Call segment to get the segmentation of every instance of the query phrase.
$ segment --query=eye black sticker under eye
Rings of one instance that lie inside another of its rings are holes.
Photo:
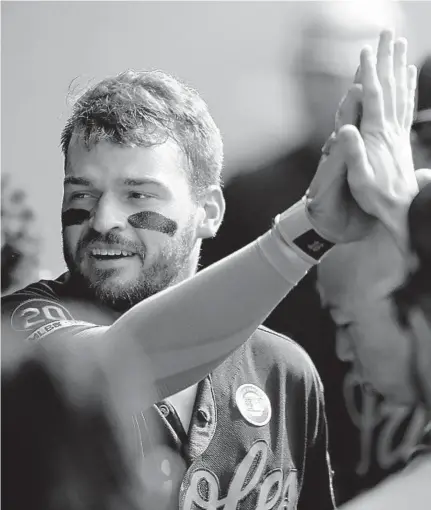
[[[150,211],[142,211],[140,212],[129,216],[128,221],[131,226],[135,228],[145,229],[150,230],[161,232],[171,236],[175,235],[178,228],[178,226],[176,222],[158,213]]]
[[[89,220],[90,216],[90,212],[86,210],[82,209],[72,209],[62,212],[62,223],[63,227],[66,227],[74,225],[80,225],[85,221]]]

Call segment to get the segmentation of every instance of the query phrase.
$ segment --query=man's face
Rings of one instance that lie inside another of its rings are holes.
[[[328,306],[336,326],[336,344],[337,356],[343,361],[351,362],[356,375],[365,383],[371,384],[381,394],[402,403],[408,403],[412,401],[414,394],[410,378],[410,344],[406,333],[398,323],[390,294],[404,281],[404,262],[401,254],[387,232],[380,226],[365,240],[338,247],[323,261],[318,269],[318,284],[323,304]]]
[[[196,268],[199,246],[196,228],[201,212],[197,204],[192,198],[190,186],[184,169],[185,160],[177,145],[169,141],[163,144],[150,147],[126,147],[102,141],[88,149],[74,136],[69,148],[64,188],[64,195],[62,211],[64,256],[70,272],[88,292],[107,305],[122,311],[173,283],[181,280],[193,273]]]

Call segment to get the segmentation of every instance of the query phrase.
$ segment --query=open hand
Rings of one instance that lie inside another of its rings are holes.
[[[348,168],[348,180],[350,189],[356,201],[365,212],[378,218],[393,235],[400,248],[405,249],[406,237],[406,216],[409,205],[418,191],[418,187],[414,169],[410,140],[410,132],[414,110],[414,99],[416,87],[416,67],[406,65],[407,43],[405,39],[398,39],[394,45],[392,32],[386,31],[381,34],[377,54],[377,64],[370,48],[365,48],[361,54],[361,67],[360,80],[363,90],[363,113],[359,134],[358,129],[352,126],[345,126],[340,129],[339,137]]]
[[[406,215],[408,207],[417,190],[410,144],[410,129],[413,117],[416,82],[416,67],[406,65],[407,44],[402,38],[393,44],[393,34],[389,31],[383,31],[380,37],[376,60],[371,49],[367,46],[361,53],[361,64],[357,79],[358,85],[353,86],[344,100],[337,115],[337,131],[333,135],[329,150],[325,151],[308,193],[307,209],[311,223],[322,236],[333,242],[342,243],[359,240],[369,233],[377,220],[381,221],[391,232],[402,249],[406,247]],[[361,103],[362,119],[358,119],[359,105]],[[356,103],[358,108],[351,107]]]

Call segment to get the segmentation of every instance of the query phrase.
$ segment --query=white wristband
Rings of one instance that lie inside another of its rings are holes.
[[[286,211],[274,219],[274,229],[277,230],[282,239],[303,259],[310,264],[317,264],[322,258],[335,244],[323,238],[314,228],[309,219],[306,209],[306,196]]]
[[[290,285],[295,286],[308,272],[317,262],[310,263],[306,261],[298,255],[296,251],[285,242],[275,228],[273,228],[257,239],[257,244],[261,252],[264,257]]]

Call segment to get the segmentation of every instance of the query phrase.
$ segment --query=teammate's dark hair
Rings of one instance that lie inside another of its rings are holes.
[[[408,324],[408,313],[411,308],[419,303],[425,298],[431,298],[431,238],[430,234],[431,216],[431,182],[421,189],[411,203],[408,214],[408,224],[411,248],[418,260],[418,267],[408,277],[403,285],[395,291],[394,297],[398,312],[400,323],[407,328]]]
[[[49,353],[42,353],[42,349],[26,345],[11,349],[10,345],[19,343],[17,339],[2,335],[2,406],[3,415],[2,426],[3,449],[2,454],[2,506],[10,510],[22,510],[26,508],[37,510],[136,510],[143,507],[138,503],[132,466],[120,439],[120,435],[102,398],[90,400],[71,398],[71,389],[63,385],[56,376],[49,359]],[[3,350],[6,343],[5,358]]]

